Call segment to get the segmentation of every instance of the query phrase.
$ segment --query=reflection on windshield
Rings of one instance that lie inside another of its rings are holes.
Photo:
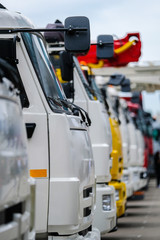
[[[58,109],[61,110],[64,108],[59,104],[56,104],[56,101],[48,101],[48,97],[53,99],[57,99],[60,98],[64,100],[65,96],[60,83],[58,83],[53,67],[50,62],[49,57],[44,46],[42,39],[38,36],[34,34],[27,33],[23,33],[22,36],[27,49],[29,55],[41,85],[50,107],[54,110]]]

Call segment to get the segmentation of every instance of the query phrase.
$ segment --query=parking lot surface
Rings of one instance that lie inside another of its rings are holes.
[[[160,188],[156,188],[156,183],[155,179],[151,179],[149,183],[149,186],[148,190],[144,192],[144,199],[138,200],[136,199],[127,201],[127,208],[126,213],[124,217],[118,219],[118,229],[116,232],[110,233],[103,235],[101,239],[103,240],[107,239],[108,240],[133,240],[137,239],[144,240],[160,240]]]

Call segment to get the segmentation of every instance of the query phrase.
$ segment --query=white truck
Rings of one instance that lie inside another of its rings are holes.
[[[116,98],[119,98],[119,103],[117,106],[117,113],[121,122],[120,127],[122,139],[124,166],[122,180],[126,183],[127,191],[127,197],[131,197],[135,191],[139,190],[140,188],[140,179],[139,156],[138,152],[141,152],[141,146],[138,145],[137,132],[136,128],[133,122],[133,120],[127,108],[128,108],[126,100],[128,101],[132,98],[132,94],[128,89],[127,91],[128,81],[123,74],[114,74],[112,75],[111,75],[109,80],[107,84],[113,87],[108,87],[108,92],[112,97],[112,101],[116,101]],[[116,86],[121,86],[121,92],[117,90]],[[101,86],[103,82],[103,78],[101,78]],[[123,83],[125,87],[122,87]]]
[[[7,60],[11,62],[21,80],[21,101],[28,135],[29,163],[30,175],[36,179],[36,202],[35,206],[36,212],[35,220],[36,234],[36,238],[55,239],[53,240],[62,239],[68,240],[73,239],[83,239],[98,240],[100,237],[98,229],[92,229],[92,225],[95,206],[95,177],[94,164],[90,140],[85,122],[86,118],[80,109],[69,104],[66,99],[61,86],[57,79],[46,50],[44,39],[41,33],[42,29],[36,29],[25,17],[18,13],[11,12],[6,9],[0,8],[1,19],[0,24],[0,47],[3,47],[3,57]],[[83,19],[74,17],[66,20],[66,34],[71,45],[67,47],[71,50],[78,50],[74,36],[81,42],[81,38],[77,37],[77,33],[72,29],[73,21],[80,22],[82,25],[79,34],[80,37],[83,28],[87,33],[85,23],[90,24],[87,18]],[[74,44],[70,42],[70,36],[73,40]],[[87,41],[87,48],[89,48],[88,44],[89,38]],[[80,112],[81,116],[77,116]]]
[[[130,144],[129,133],[128,124],[129,122],[127,114],[127,105],[125,100],[124,99],[120,99],[119,104],[119,118],[121,123],[120,126],[121,134],[122,138],[123,154],[124,166],[122,180],[123,181],[126,183],[127,189],[127,198],[131,197],[133,194],[133,183],[134,185],[133,179],[133,175],[131,170],[130,172],[129,165],[129,160],[130,162],[129,153],[129,148]]]
[[[23,238],[25,240],[35,240],[34,223],[34,210],[31,206],[30,197],[31,196],[34,202],[34,186],[29,179],[28,162],[27,140],[26,135],[19,98],[19,92],[17,88],[18,84],[17,78],[13,68],[8,63],[2,59],[0,59],[0,240],[11,240],[13,239],[18,240]],[[0,52],[3,51],[0,47]]]
[[[120,121],[119,128],[120,128],[122,144],[123,160],[123,172],[122,179],[121,179],[126,185],[127,194],[127,198],[132,196],[133,192],[133,175],[132,170],[131,172],[129,168],[130,154],[129,148],[130,146],[128,124],[127,112],[125,110],[127,107],[126,101],[124,99],[120,99],[119,96],[119,92],[116,87],[112,87],[115,86],[119,86],[125,77],[124,75],[118,74],[114,74],[112,75],[111,75],[109,80],[107,90],[106,88],[104,80],[102,76],[98,76],[96,79],[101,89],[103,88],[106,89],[108,102],[109,102],[111,114],[115,117],[114,118]],[[131,95],[126,95],[129,96]]]
[[[126,109],[127,107],[129,111],[126,114],[128,128],[129,138],[130,151],[129,166],[128,170],[132,173],[132,180],[133,178],[132,188],[134,192],[138,191],[145,187],[147,184],[147,170],[144,166],[144,138],[141,129],[140,130],[141,126],[137,123],[139,123],[139,119],[138,112],[140,109],[140,105],[138,104],[132,103],[133,93],[130,92],[130,80],[125,78],[122,84],[120,95],[121,98],[125,98],[127,104]],[[122,88],[124,84],[125,88]]]
[[[66,52],[61,52],[60,57],[61,59],[59,63],[57,61],[60,51],[65,49],[61,47],[57,48],[57,43],[51,42],[48,45],[48,51],[50,55],[51,60],[56,69],[58,73],[61,65],[61,72],[63,80],[68,79],[68,75],[73,76],[68,84],[68,88],[66,88],[66,93],[70,100],[74,100],[74,103],[86,110],[91,118],[92,124],[89,130],[92,146],[95,163],[96,183],[96,209],[93,222],[93,226],[97,227],[100,231],[101,235],[103,233],[109,232],[114,229],[116,229],[116,211],[115,190],[113,186],[108,186],[108,182],[111,180],[110,169],[112,162],[110,155],[112,148],[112,139],[109,121],[108,115],[102,100],[98,96],[94,97],[93,90],[89,84],[86,78],[76,57],[73,55],[73,61],[70,65],[75,67],[71,67],[70,71],[64,68],[64,62],[70,62],[70,56],[65,53]],[[67,90],[73,85],[73,89],[70,93],[75,93],[71,96]],[[73,74],[68,72],[72,71]]]

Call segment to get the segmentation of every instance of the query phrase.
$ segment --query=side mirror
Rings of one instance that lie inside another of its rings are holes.
[[[121,91],[124,92],[131,92],[130,81],[129,79],[124,79],[124,80],[121,85]]]
[[[69,81],[73,80],[73,57],[71,53],[65,51],[61,51],[63,52],[60,52],[60,61],[61,75],[63,80],[65,81]]]
[[[119,86],[122,85],[122,82],[125,81],[125,75],[121,74],[115,74],[117,73],[113,74],[110,76],[108,83],[107,81],[107,85]]]
[[[64,35],[65,47],[66,51],[76,53],[87,53],[90,47],[90,30],[89,19],[86,17],[82,17],[78,16],[80,17],[68,17],[65,21],[64,27],[67,28],[71,29],[70,30],[65,32]],[[72,29],[75,28],[80,29],[76,31]]]
[[[111,35],[99,35],[97,39],[97,58],[100,59],[107,59],[113,57],[114,53],[114,43],[113,36]]]

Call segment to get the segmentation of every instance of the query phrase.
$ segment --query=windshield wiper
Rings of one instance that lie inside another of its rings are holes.
[[[69,108],[73,113],[75,115],[77,115],[77,112],[79,112],[81,116],[83,122],[85,122],[86,126],[91,126],[91,119],[89,117],[88,113],[82,108],[68,101],[63,99],[59,99],[64,106]]]
[[[47,99],[48,99],[50,103],[53,103],[57,105],[58,106],[63,107],[63,103],[62,105],[61,101],[59,101],[60,99],[59,98],[55,98],[48,96],[47,95]]]
[[[47,98],[49,101],[50,102],[53,104],[53,103],[61,107],[69,108],[72,112],[75,115],[79,116],[79,112],[80,114],[82,119],[82,123],[83,121],[86,125],[87,126],[91,126],[91,121],[88,114],[85,110],[74,104],[64,99],[59,98],[55,98],[48,96]]]

